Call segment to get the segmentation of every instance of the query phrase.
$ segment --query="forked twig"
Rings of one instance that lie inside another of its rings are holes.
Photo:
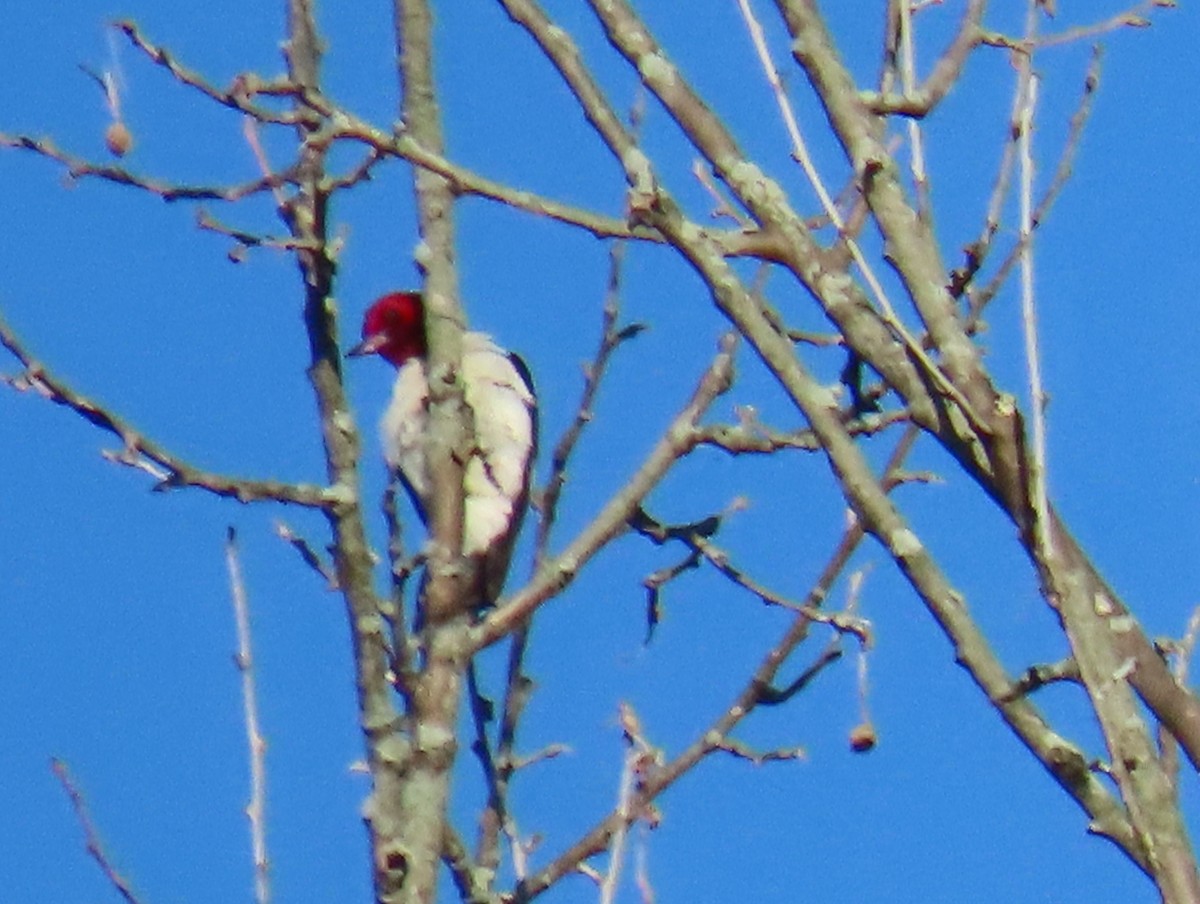
[[[909,331],[895,310],[881,282],[847,227],[845,220],[834,203],[809,153],[790,102],[783,88],[782,82],[766,44],[762,29],[754,15],[748,0],[738,0],[739,7],[746,22],[762,67],[774,93],[792,144],[792,152],[817,196],[823,209],[838,233],[867,286],[879,305],[882,318],[898,341],[902,343],[941,392],[960,409],[978,435],[989,435],[991,430],[986,421],[974,408],[962,392],[930,357],[923,347]]]
[[[210,186],[186,185],[139,175],[126,168],[109,164],[96,164],[61,149],[52,140],[24,135],[11,135],[0,132],[0,146],[27,150],[63,165],[71,179],[94,177],[116,184],[140,189],[160,197],[163,201],[202,200],[235,201],[266,190],[272,190],[291,181],[294,175],[289,171],[269,177],[227,186]]]
[[[172,454],[156,442],[146,438],[107,408],[75,390],[52,374],[34,358],[4,321],[0,318],[0,342],[25,368],[20,376],[0,378],[20,391],[34,390],[54,403],[74,411],[90,423],[116,436],[122,443],[122,449],[105,454],[109,460],[150,473],[156,480],[154,491],[165,491],[181,487],[203,488],[216,495],[234,499],[243,503],[269,501],[322,509],[334,504],[336,495],[318,486],[230,477],[198,469]]]
[[[585,429],[592,419],[595,400],[613,354],[624,343],[634,338],[646,328],[645,324],[633,323],[618,327],[620,308],[620,280],[626,245],[622,242],[616,242],[611,249],[608,283],[602,314],[602,326],[600,342],[592,361],[584,366],[584,385],[574,418],[555,445],[551,455],[551,471],[545,487],[538,496],[537,509],[540,515],[535,545],[536,562],[540,564],[545,559],[550,533],[557,515],[558,502],[566,481],[567,465]]]
[[[1102,50],[1098,45],[1094,50],[1086,72],[1079,102],[1069,122],[1067,135],[1050,183],[1041,197],[1031,217],[1031,231],[1035,232],[1042,225],[1071,176],[1074,160],[1092,111],[1092,106],[1100,81]],[[1019,83],[1014,95],[1011,131],[1012,140],[1007,142],[993,192],[983,233],[977,241],[967,247],[967,264],[952,274],[952,289],[958,294],[965,290],[986,259],[999,226],[1000,211],[1007,192],[1020,135],[1019,119],[1022,91]],[[973,328],[982,315],[983,311],[1006,283],[1013,268],[1019,263],[1025,242],[1019,239],[985,285],[971,294],[968,324]]]

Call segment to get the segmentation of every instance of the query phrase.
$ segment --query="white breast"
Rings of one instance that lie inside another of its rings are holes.
[[[478,443],[468,461],[464,477],[464,554],[481,555],[506,539],[518,505],[523,505],[530,459],[535,439],[534,400],[531,390],[507,354],[483,333],[464,334],[462,365],[465,401],[473,413]],[[430,480],[424,440],[428,424],[428,385],[423,361],[411,358],[398,372],[391,403],[382,418],[381,429],[386,460],[401,473],[423,520],[429,507]]]

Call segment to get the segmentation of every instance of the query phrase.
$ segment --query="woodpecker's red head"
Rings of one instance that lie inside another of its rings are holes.
[[[411,358],[426,355],[423,301],[420,292],[410,291],[390,293],[379,298],[369,307],[364,316],[361,342],[347,353],[350,357],[377,353],[398,368]]]

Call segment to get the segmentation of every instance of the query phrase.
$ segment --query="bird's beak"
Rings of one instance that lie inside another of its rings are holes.
[[[368,337],[346,352],[346,357],[357,357],[364,356],[376,353],[381,346],[385,344],[387,338],[385,334],[380,333]]]

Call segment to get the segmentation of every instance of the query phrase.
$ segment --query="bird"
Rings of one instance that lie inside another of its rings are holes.
[[[518,355],[505,351],[486,333],[467,331],[462,336],[461,371],[464,399],[472,414],[476,441],[464,468],[463,554],[478,563],[478,607],[493,605],[502,590],[514,543],[528,504],[530,476],[538,440],[537,401],[529,369]],[[430,403],[426,360],[427,352],[423,296],[417,291],[393,291],[375,300],[364,313],[361,341],[347,353],[349,357],[377,354],[398,369],[391,399],[379,422],[385,460],[406,490],[421,521],[428,528],[432,489],[427,442]]]

